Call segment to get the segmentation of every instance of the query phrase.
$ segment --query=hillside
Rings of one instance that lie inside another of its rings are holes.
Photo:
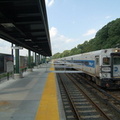
[[[111,48],[119,47],[120,45],[120,18],[119,18],[115,20],[111,22],[110,22],[101,29],[96,33],[95,38],[88,41],[86,41],[82,44],[80,44],[76,47],[70,50],[66,50],[62,53],[57,53],[52,56],[52,58],[59,58],[68,56],[78,54],[87,52],[92,51],[98,50],[102,49]]]

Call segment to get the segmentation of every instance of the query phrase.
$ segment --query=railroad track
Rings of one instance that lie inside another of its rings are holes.
[[[63,101],[64,111],[65,109],[66,119],[69,120],[112,120],[111,118],[112,114],[107,113],[106,108],[101,109],[97,104],[99,104],[99,100],[98,102],[95,97],[94,97],[90,94],[86,94],[87,90],[86,93],[83,89],[82,90],[80,86],[78,86],[78,83],[74,81],[72,81],[64,74],[60,75],[62,74],[57,74],[57,76],[59,84],[61,95]],[[105,112],[106,110],[106,114]]]
[[[99,87],[95,84],[91,82],[85,78],[81,76],[78,74],[72,74],[70,75],[69,73],[69,75],[81,83],[86,89],[92,91],[90,92],[96,95],[96,96],[100,98],[103,102],[112,108],[119,114],[120,114],[120,91],[119,90],[117,91],[103,90],[103,89]],[[80,80],[83,79],[82,81]]]
[[[111,96],[115,98],[119,101],[120,101],[120,90],[115,91],[117,90],[115,90],[111,90],[113,91],[107,91],[107,93],[111,95]]]

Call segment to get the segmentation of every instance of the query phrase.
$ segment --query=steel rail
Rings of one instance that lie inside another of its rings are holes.
[[[81,76],[78,77],[80,77],[86,81],[86,82],[97,90],[102,93],[107,97],[112,99],[116,101],[116,103],[119,103],[120,105],[120,100],[116,99],[116,97],[111,94],[106,92],[106,91],[102,89],[97,87],[89,82],[89,80],[86,80],[88,79]]]
[[[73,79],[71,79],[71,77],[67,75],[69,78],[76,86],[84,95],[92,104],[94,107],[95,105],[95,107],[102,116],[107,120],[111,120],[112,119],[108,117],[101,109],[98,105],[94,103],[88,95],[83,91]]]
[[[63,82],[63,81],[60,76],[58,73],[58,75],[60,80],[63,86],[65,91],[67,94],[67,96],[72,106],[72,107],[77,119],[79,120],[83,120],[82,119],[79,114],[75,107],[73,102],[72,101],[69,93],[67,89],[67,88]]]
[[[91,89],[85,86],[85,83],[82,83],[84,82],[79,80],[80,84],[81,82],[83,86],[87,88],[85,89],[90,89],[91,93],[92,91],[93,93],[94,94],[100,98],[102,100],[103,100],[104,103],[108,105],[112,108],[118,113],[120,114],[120,110],[118,106],[116,105],[120,104],[120,100],[117,99],[113,96],[108,93],[104,90],[96,86],[96,83],[95,85],[91,83],[88,79],[83,77],[83,76],[76,74],[78,77],[84,79],[85,81],[86,82],[90,85]],[[95,90],[99,90],[97,91],[101,93],[106,97],[108,98],[104,99],[103,98],[103,97],[98,94],[95,94],[97,93],[92,90],[94,88]],[[114,99],[114,103],[110,101],[113,101]]]

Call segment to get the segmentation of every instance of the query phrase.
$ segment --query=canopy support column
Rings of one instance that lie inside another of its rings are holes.
[[[35,68],[38,68],[38,57],[36,51],[35,54]]]
[[[17,49],[15,49],[15,70],[14,79],[18,79],[22,77],[22,73],[20,73],[20,68],[19,63],[20,65],[19,56],[19,48]],[[19,47],[17,45],[14,46]]]
[[[27,71],[32,72],[32,68],[31,59],[31,52],[32,51],[28,50],[28,67]]]

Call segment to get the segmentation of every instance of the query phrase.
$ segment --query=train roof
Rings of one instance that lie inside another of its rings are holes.
[[[65,60],[65,58],[73,57],[77,57],[80,56],[84,54],[95,54],[100,55],[98,54],[109,52],[109,53],[112,52],[116,52],[116,50],[119,50],[120,53],[120,48],[110,48],[108,49],[103,49],[95,51],[88,52],[80,54],[72,55],[73,56],[64,57]],[[58,58],[60,59],[64,59],[62,58]]]

